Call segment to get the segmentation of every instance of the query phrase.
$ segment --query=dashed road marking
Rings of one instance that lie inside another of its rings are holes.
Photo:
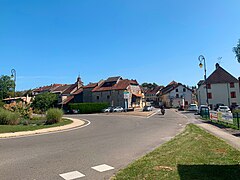
[[[99,172],[103,172],[114,169],[114,167],[108,166],[110,165],[103,164],[101,165],[100,165],[92,167],[91,168]]]
[[[63,179],[68,180],[72,180],[86,176],[78,171],[73,171],[71,172],[60,174],[59,174]]]

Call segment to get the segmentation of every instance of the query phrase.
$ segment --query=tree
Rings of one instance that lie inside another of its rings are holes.
[[[146,82],[141,85],[141,86],[148,89],[153,89],[157,87],[158,85],[155,83],[146,83]]]
[[[6,75],[2,75],[0,78],[0,96],[1,100],[8,97],[13,95],[14,83],[14,82],[11,78],[11,77]]]
[[[240,63],[240,40],[239,38],[238,43],[236,47],[233,47],[233,51],[235,54],[238,62]]]
[[[35,109],[40,110],[42,113],[47,111],[50,108],[52,108],[56,106],[57,104],[58,99],[57,95],[52,93],[46,92],[47,93],[38,94],[34,99],[32,103],[32,107]]]

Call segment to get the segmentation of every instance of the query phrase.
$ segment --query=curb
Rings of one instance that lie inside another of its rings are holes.
[[[69,119],[73,121],[72,123],[66,125],[54,127],[41,129],[36,130],[32,131],[22,131],[16,132],[4,133],[0,134],[0,139],[10,138],[23,137],[31,136],[35,135],[39,135],[51,133],[55,133],[60,132],[72,130],[79,128],[84,127],[90,124],[90,121],[86,120],[70,118],[68,117],[64,117],[67,119]]]

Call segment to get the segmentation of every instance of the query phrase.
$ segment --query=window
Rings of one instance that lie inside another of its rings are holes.
[[[96,100],[99,100],[99,96],[95,97],[98,99]]]
[[[107,95],[107,99],[110,99],[110,95]]]
[[[176,94],[176,98],[179,98],[179,94]],[[177,90],[177,89],[176,88],[176,90]]]
[[[207,95],[208,99],[212,99],[212,93],[207,93]]]
[[[230,84],[230,88],[234,88],[234,83],[232,81]]]
[[[176,89],[176,92],[178,92],[178,89]]]
[[[186,92],[186,88],[183,88],[183,92]]]
[[[211,89],[211,84],[207,84],[206,88],[207,86],[207,89]]]
[[[236,98],[236,92],[231,92],[231,98]]]

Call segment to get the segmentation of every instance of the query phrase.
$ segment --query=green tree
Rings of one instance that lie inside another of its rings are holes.
[[[13,95],[14,82],[11,78],[11,77],[6,75],[2,75],[0,78],[0,98],[1,100],[8,97]]]
[[[141,85],[141,86],[146,88],[149,89],[153,89],[157,87],[158,85],[155,83],[146,83],[146,82]]]
[[[57,95],[52,93],[46,92],[47,93],[38,94],[34,99],[32,103],[32,107],[35,109],[40,110],[42,113],[47,111],[49,108],[53,108],[54,107],[57,105],[57,101],[58,101]]]
[[[240,63],[240,40],[239,38],[238,43],[236,47],[233,47],[233,51],[235,54],[238,62]]]

